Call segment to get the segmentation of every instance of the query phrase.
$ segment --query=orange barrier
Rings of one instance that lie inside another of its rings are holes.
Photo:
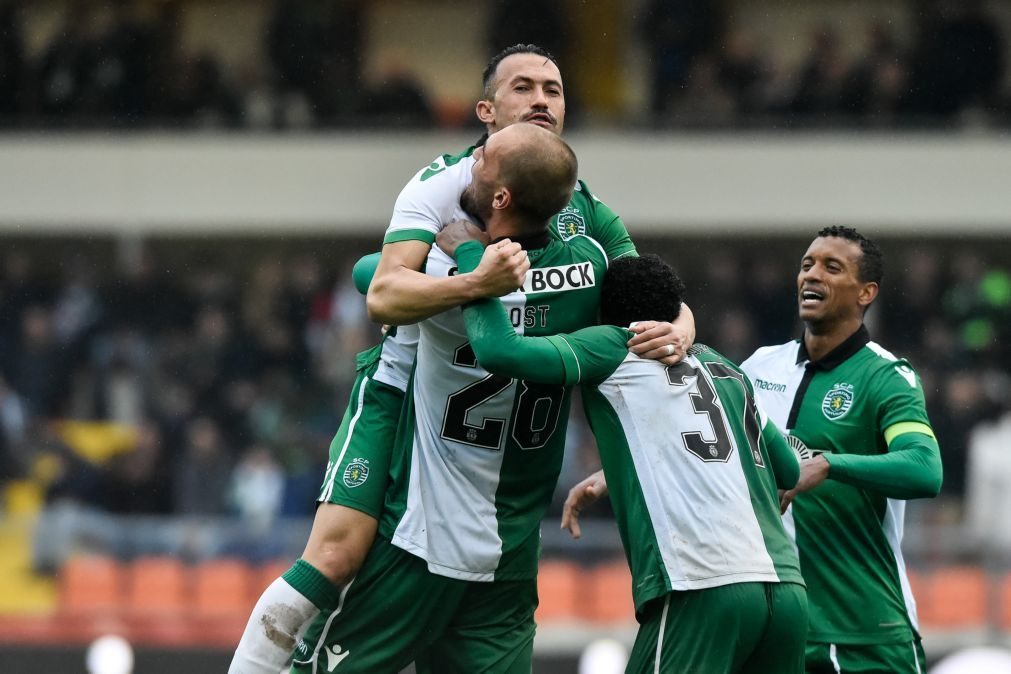
[[[70,558],[60,570],[58,578],[60,607],[64,611],[87,614],[118,611],[123,603],[123,566],[113,558],[102,556],[84,556]]]
[[[988,617],[988,592],[989,580],[984,570],[974,567],[951,567],[940,569],[928,575],[926,585],[921,595],[924,599],[920,615],[922,624],[928,628],[949,630],[983,628],[986,624]]]
[[[71,558],[61,569],[58,577],[60,608],[53,616],[0,616],[0,642],[84,644],[103,633],[120,633],[136,644],[167,646],[182,645],[232,649],[238,640],[251,609],[265,587],[290,567],[288,560],[254,566],[241,560],[221,559],[188,566],[173,558],[146,558],[123,564],[105,556]],[[918,604],[921,626],[928,633],[956,632],[987,627],[989,621],[1011,631],[1011,574],[990,577],[979,567],[951,567],[928,571],[909,570],[910,583]],[[563,621],[627,625],[634,622],[630,574],[624,559],[586,568],[566,560],[543,560],[537,584],[540,602],[535,618],[542,624]]]
[[[634,611],[632,599],[632,583],[631,574],[625,561],[621,560],[599,565],[586,573],[589,583],[587,601],[584,605],[585,612],[583,617],[591,621],[604,623],[629,622],[634,620]]]
[[[538,573],[538,596],[539,602],[535,617],[538,623],[545,621],[572,619],[576,616],[580,593],[583,589],[580,569],[575,563],[561,560],[543,560],[540,565]]]

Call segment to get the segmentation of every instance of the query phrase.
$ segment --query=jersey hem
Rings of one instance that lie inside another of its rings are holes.
[[[490,582],[496,579],[494,572],[475,572],[463,570],[437,563],[429,559],[427,555],[427,549],[399,535],[393,535],[392,544],[425,561],[429,572],[433,574],[459,580],[482,582]]]

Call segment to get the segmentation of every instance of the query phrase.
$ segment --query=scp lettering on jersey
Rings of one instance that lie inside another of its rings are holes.
[[[592,262],[583,262],[576,264],[552,267],[529,269],[523,284],[519,290],[526,294],[575,290],[595,286],[595,276]]]
[[[547,315],[550,309],[550,305],[535,305],[537,306],[515,307],[511,308],[509,312],[511,322],[514,328],[522,326],[526,329],[537,327],[547,327]]]

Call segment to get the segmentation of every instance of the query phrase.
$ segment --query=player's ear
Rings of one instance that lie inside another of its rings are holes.
[[[870,282],[863,285],[858,296],[858,304],[865,309],[875,300],[879,290],[878,284],[874,282]]]
[[[493,197],[492,206],[494,209],[503,210],[508,208],[511,206],[512,200],[511,192],[507,186],[500,186],[495,192]]]
[[[488,125],[495,123],[495,112],[493,103],[490,101],[481,99],[477,102],[475,110],[477,117],[481,123]]]

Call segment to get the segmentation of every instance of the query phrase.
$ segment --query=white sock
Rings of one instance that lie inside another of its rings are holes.
[[[278,674],[285,668],[303,629],[320,613],[315,605],[280,576],[263,593],[255,606],[233,657],[227,674]]]

